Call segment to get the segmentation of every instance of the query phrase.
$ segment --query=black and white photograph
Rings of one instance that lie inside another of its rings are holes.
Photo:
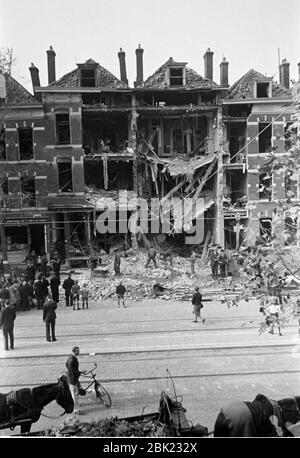
[[[223,438],[300,438],[300,0],[128,0],[30,0],[0,1],[0,441],[13,440],[20,447],[46,440],[51,448],[63,438],[75,449],[83,441],[99,455],[137,456],[168,453],[197,455]]]

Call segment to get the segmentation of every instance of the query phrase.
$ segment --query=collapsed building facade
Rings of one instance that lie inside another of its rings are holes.
[[[260,176],[259,168],[271,148],[276,148],[275,154],[284,155],[289,142],[285,134],[291,118],[288,64],[284,61],[280,67],[280,85],[252,70],[230,87],[228,83],[228,63],[224,57],[220,65],[220,85],[213,82],[213,52],[208,49],[204,55],[204,78],[185,64],[169,58],[153,75],[143,80],[143,48],[136,49],[137,75],[133,89],[128,84],[124,51],[119,51],[120,78],[116,77],[93,59],[89,59],[61,78],[56,79],[55,52],[51,47],[47,52],[48,66],[48,86],[41,86],[38,69],[32,64],[30,70],[34,94],[30,94],[9,75],[0,75],[1,103],[1,152],[0,156],[1,200],[1,244],[3,258],[12,263],[16,251],[35,249],[38,253],[58,251],[69,265],[76,259],[87,260],[94,250],[108,249],[115,243],[136,244],[139,237],[153,231],[151,199],[159,201],[155,225],[160,242],[166,239],[182,246],[189,244],[205,247],[212,241],[232,248],[242,243],[252,245],[262,228],[269,231],[275,201],[285,195],[284,178]],[[139,197],[149,203],[147,221],[137,234],[130,234],[128,223],[139,204]],[[112,203],[111,219],[115,224],[112,233],[97,231],[97,220],[110,212]],[[189,238],[200,220],[202,229],[193,239]],[[266,199],[267,188],[273,192]],[[200,198],[201,206],[194,205]]]

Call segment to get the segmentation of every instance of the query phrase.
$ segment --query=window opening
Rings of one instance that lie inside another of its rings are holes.
[[[272,124],[266,123],[259,123],[259,153],[262,153],[270,151],[272,146]]]
[[[257,98],[265,98],[270,97],[270,83],[268,82],[257,82],[256,85],[257,95],[256,93]]]
[[[36,197],[35,182],[35,178],[23,177],[21,179],[21,193],[22,207],[28,208],[37,206],[36,205]]]
[[[57,113],[56,116],[56,127],[57,143],[60,144],[70,144],[70,125],[69,114],[67,113]]]
[[[72,192],[73,190],[72,175],[72,165],[71,161],[59,161],[58,164],[58,179],[59,191],[62,192]]]
[[[82,68],[81,73],[81,86],[84,87],[95,87],[95,70],[85,69],[84,71]]]
[[[19,138],[19,142],[20,160],[28,160],[33,159],[33,132],[32,128],[19,128],[18,130]]]
[[[0,160],[6,160],[6,151],[5,134],[5,130],[3,127],[0,131]]]
[[[170,86],[183,86],[183,68],[169,68],[170,76]]]
[[[268,173],[264,173],[259,175],[259,199],[267,199],[270,201],[272,197],[272,176]]]
[[[272,224],[271,219],[260,219],[260,235],[262,239],[266,242],[268,242],[271,240],[272,234]]]

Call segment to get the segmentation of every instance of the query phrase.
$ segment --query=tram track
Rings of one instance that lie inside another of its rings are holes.
[[[201,373],[186,375],[172,374],[172,378],[175,380],[204,379],[217,379],[221,377],[223,378],[238,377],[260,376],[264,376],[289,375],[287,376],[293,375],[294,376],[299,374],[300,378],[300,369],[298,370],[285,370],[263,371],[232,372],[228,373],[213,373],[215,374],[207,373]],[[110,385],[111,384],[117,384],[145,382],[158,381],[162,381],[167,379],[167,375],[162,376],[140,377],[132,377],[128,378],[124,377],[120,378],[101,378],[101,383]],[[26,387],[30,388],[41,384],[54,382],[51,378],[51,380],[44,381],[38,381],[31,383],[14,383],[9,385],[5,384],[0,384],[0,389],[7,388],[12,390],[16,389],[20,389]],[[83,385],[84,387],[84,380]]]

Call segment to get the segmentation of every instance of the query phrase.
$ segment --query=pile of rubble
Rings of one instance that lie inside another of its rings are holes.
[[[73,436],[82,437],[170,437],[171,433],[168,427],[164,424],[159,423],[156,419],[150,418],[141,418],[140,420],[132,421],[123,420],[116,418],[107,418],[100,420],[89,422],[80,422],[78,418],[70,417],[59,426],[43,430],[38,434],[42,436],[63,437],[69,437]]]

